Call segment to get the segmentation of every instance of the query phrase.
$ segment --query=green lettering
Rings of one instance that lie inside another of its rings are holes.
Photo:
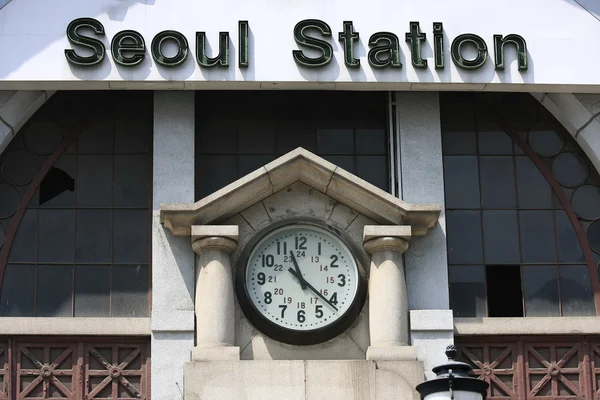
[[[297,44],[314,50],[320,51],[322,55],[315,58],[306,57],[301,50],[293,50],[292,53],[297,64],[307,67],[315,68],[324,66],[330,63],[333,57],[333,48],[329,43],[323,40],[308,36],[307,37],[306,31],[311,29],[316,30],[323,36],[328,37],[332,34],[329,26],[324,21],[313,19],[300,21],[294,28],[294,38]]]

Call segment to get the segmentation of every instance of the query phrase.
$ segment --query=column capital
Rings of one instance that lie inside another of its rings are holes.
[[[191,235],[192,247],[195,253],[199,255],[202,251],[209,250],[217,250],[225,252],[228,254],[232,253],[237,247],[237,240],[239,233],[239,227],[236,225],[195,225],[191,227]]]
[[[378,225],[367,225],[364,227],[363,240],[363,244],[366,251],[370,254],[381,251],[396,251],[402,254],[407,250],[409,245],[408,242],[411,237],[411,226],[405,225],[400,226]]]
[[[212,237],[204,237],[204,238],[195,240],[192,244],[192,248],[195,253],[199,255],[204,251],[211,250],[215,250],[225,252],[223,253],[229,254],[235,251],[237,247],[237,241],[223,237],[214,236]]]

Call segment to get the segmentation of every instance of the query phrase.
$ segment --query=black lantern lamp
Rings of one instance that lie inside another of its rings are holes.
[[[437,366],[432,369],[437,376],[436,378],[419,384],[416,389],[420,394],[422,400],[483,400],[487,398],[487,392],[489,384],[487,382],[468,376],[472,369],[471,365],[461,362],[455,361],[457,350],[454,345],[448,345],[445,353],[448,358],[447,363]]]

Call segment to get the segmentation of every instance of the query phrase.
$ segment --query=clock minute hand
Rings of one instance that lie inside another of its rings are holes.
[[[306,282],[303,277],[296,259],[293,253],[293,251],[290,251],[290,255],[294,266],[297,277],[303,290],[307,288]]]
[[[310,284],[298,275],[297,274],[291,267],[287,270],[298,279],[302,279],[305,283],[309,289],[319,296],[324,302],[328,304],[336,311],[338,311],[337,307],[336,307],[329,301],[317,290]]]

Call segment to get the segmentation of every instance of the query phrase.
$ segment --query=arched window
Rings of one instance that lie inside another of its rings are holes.
[[[152,165],[152,92],[58,92],[31,119],[0,157],[0,316],[34,317],[111,316],[144,317],[149,315],[151,171]]]
[[[447,235],[451,307],[457,317],[577,316],[596,315],[599,288],[596,265],[600,259],[600,180],[597,172],[568,132],[529,94],[466,94],[446,93],[441,96]]]

